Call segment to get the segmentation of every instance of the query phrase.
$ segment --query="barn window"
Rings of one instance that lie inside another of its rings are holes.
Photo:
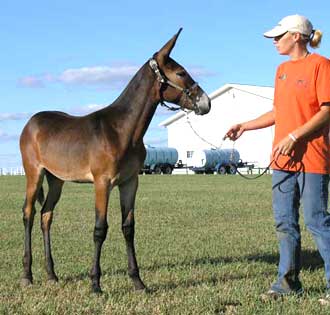
[[[187,151],[187,158],[192,158],[193,154],[194,151]]]

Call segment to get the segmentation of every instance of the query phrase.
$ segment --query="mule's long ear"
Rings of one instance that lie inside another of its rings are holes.
[[[164,64],[168,58],[172,50],[175,45],[177,39],[179,35],[182,30],[182,28],[180,28],[178,32],[159,50],[157,54],[157,59],[160,64]]]

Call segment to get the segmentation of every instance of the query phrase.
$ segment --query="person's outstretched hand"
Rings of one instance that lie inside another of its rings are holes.
[[[233,141],[237,140],[243,133],[245,130],[242,124],[235,124],[228,130],[223,139],[225,139],[224,140],[228,138]]]

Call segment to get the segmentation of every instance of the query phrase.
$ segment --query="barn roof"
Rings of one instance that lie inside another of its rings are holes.
[[[273,87],[238,84],[226,84],[221,87],[210,94],[209,97],[211,101],[215,99],[231,89],[234,89],[254,95],[258,97],[265,98],[271,100],[273,100],[274,89]],[[174,115],[173,115],[160,123],[159,126],[167,127],[169,125],[185,116],[185,112],[181,111]]]

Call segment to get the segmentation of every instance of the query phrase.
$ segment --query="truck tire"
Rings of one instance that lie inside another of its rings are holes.
[[[223,164],[222,166],[220,166],[217,172],[219,173],[217,174],[224,175],[228,172],[227,171],[226,168]]]
[[[172,174],[172,167],[168,165],[163,168],[163,173],[168,175]]]
[[[154,169],[154,174],[161,174],[161,172],[162,172],[160,167],[158,166],[157,165]]]
[[[228,170],[228,174],[233,175],[235,175],[237,172],[237,167],[234,165],[230,165]]]

